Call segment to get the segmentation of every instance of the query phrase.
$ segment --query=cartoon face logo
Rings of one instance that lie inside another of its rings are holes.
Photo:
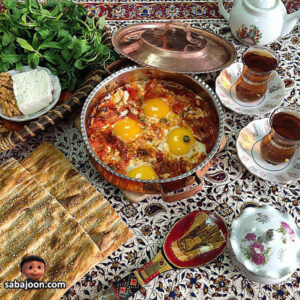
[[[41,257],[32,255],[30,256],[28,256],[24,257],[21,263],[21,273],[25,275],[28,278],[32,280],[39,280],[45,273],[45,262]]]

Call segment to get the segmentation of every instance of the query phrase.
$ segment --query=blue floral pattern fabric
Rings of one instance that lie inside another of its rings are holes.
[[[0,154],[0,163],[12,156],[19,160],[27,156],[43,141],[50,141],[59,148],[79,171],[105,196],[133,232],[134,238],[116,251],[109,257],[92,269],[63,296],[61,300],[94,299],[97,293],[101,293],[108,288],[113,281],[119,280],[151,260],[163,245],[164,238],[173,224],[188,213],[198,210],[209,210],[217,213],[226,221],[229,230],[234,218],[238,216],[247,202],[252,202],[246,205],[271,205],[291,214],[297,224],[300,225],[300,181],[289,184],[276,184],[257,178],[243,167],[237,155],[236,142],[239,131],[251,121],[264,117],[239,115],[224,108],[225,132],[228,147],[217,155],[214,164],[203,179],[203,190],[195,196],[173,203],[164,203],[158,194],[136,204],[128,202],[117,187],[113,186],[102,178],[91,165],[87,155],[82,137],[75,127],[72,116],[45,131],[42,135],[35,137],[7,152]],[[273,286],[255,283],[247,279],[231,264],[227,251],[218,258],[205,266],[199,268],[174,270],[161,274],[143,288],[134,296],[133,300],[145,300],[214,299],[300,299],[300,268],[287,281]],[[300,85],[299,52],[299,28],[295,28],[293,32],[269,46],[279,54],[280,62],[277,72],[285,83],[286,93],[283,105],[300,105],[299,89]],[[237,61],[241,61],[241,55],[247,48],[232,37],[227,22],[222,19],[189,19],[191,25],[212,31],[233,43],[238,53]],[[114,29],[137,22],[136,21],[109,21],[109,25]],[[213,86],[218,72],[207,75],[201,75],[201,78]]]

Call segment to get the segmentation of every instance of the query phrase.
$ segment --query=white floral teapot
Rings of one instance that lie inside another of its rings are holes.
[[[266,45],[289,33],[297,23],[297,21],[300,17],[300,10],[291,14],[288,14],[284,5],[280,0],[234,0],[230,14],[224,9],[223,0],[218,0],[218,4],[220,12],[229,23],[230,28],[234,36],[243,43],[249,45]]]

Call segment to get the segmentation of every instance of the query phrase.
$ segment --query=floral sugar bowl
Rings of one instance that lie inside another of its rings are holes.
[[[263,206],[261,207],[250,207],[245,209],[238,218],[233,221],[231,231],[227,243],[230,258],[232,262],[244,276],[251,280],[261,283],[268,284],[275,284],[285,280],[295,271],[300,264],[300,230],[296,225],[292,217],[286,213],[281,212],[270,206]]]

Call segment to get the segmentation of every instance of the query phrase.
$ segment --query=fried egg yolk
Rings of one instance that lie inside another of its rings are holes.
[[[141,130],[136,121],[130,118],[124,118],[124,119],[117,121],[113,128],[113,131],[114,135],[121,139],[122,141],[126,142],[130,142],[136,139],[141,132]]]
[[[193,135],[190,131],[185,128],[175,128],[170,131],[167,137],[167,141],[169,148],[170,152],[176,155],[183,155],[189,153],[195,143],[195,140]]]
[[[166,118],[167,114],[169,113],[170,109],[169,105],[164,101],[159,98],[151,98],[153,99],[146,100],[143,107],[144,114],[149,117],[153,117],[158,119],[165,118]]]
[[[137,167],[132,169],[127,172],[127,176],[138,179],[142,179],[151,180],[157,179],[157,176],[155,172],[152,167],[144,165]]]

